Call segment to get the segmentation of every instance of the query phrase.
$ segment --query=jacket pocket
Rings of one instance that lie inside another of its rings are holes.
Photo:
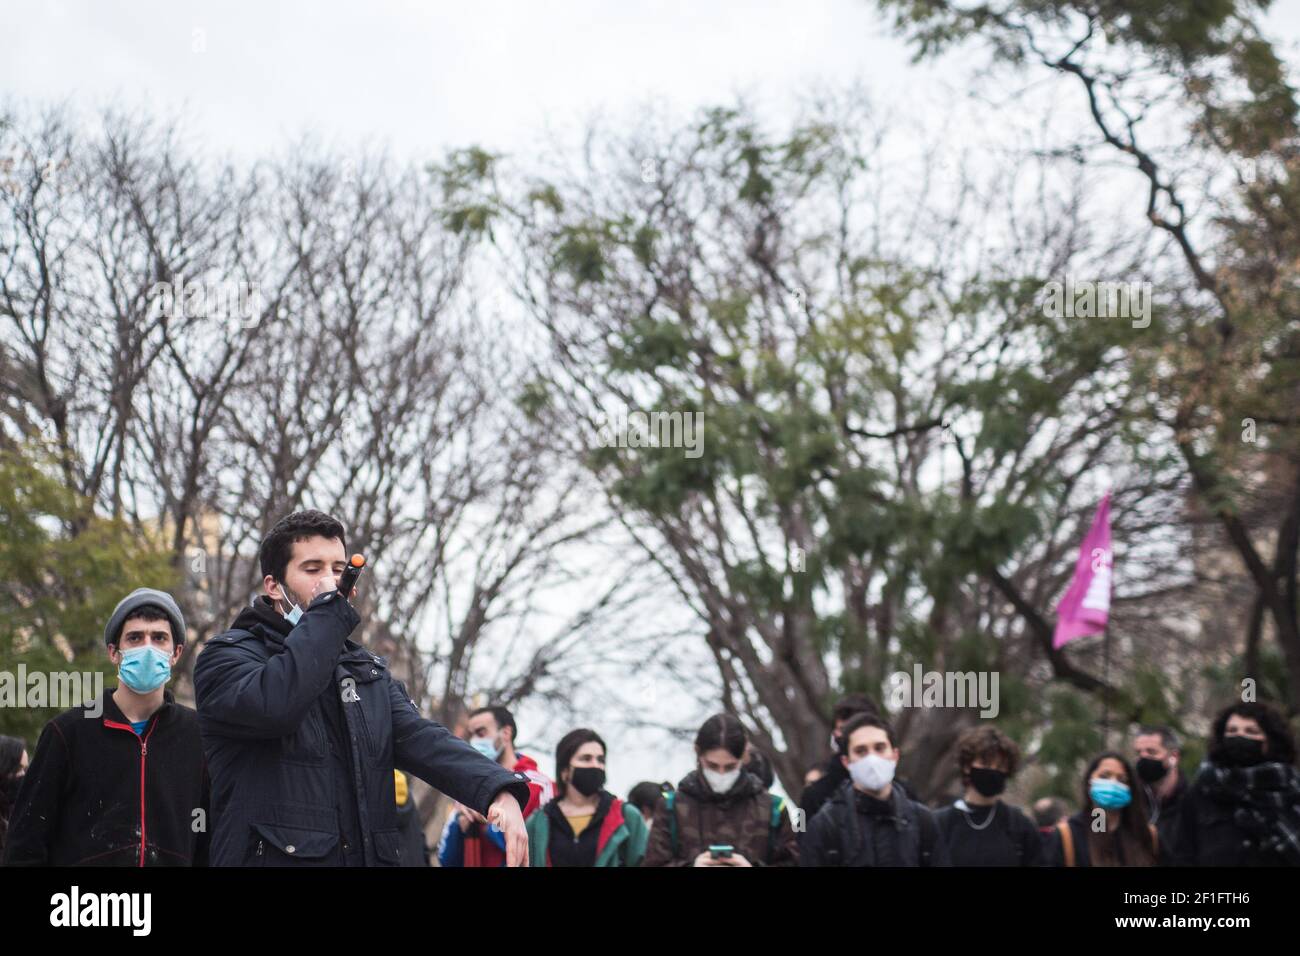
[[[254,866],[333,865],[338,863],[336,851],[338,843],[338,834],[334,832],[266,823],[252,823],[254,842]]]
[[[395,830],[387,830],[371,831],[376,858],[383,864],[394,866],[402,865],[402,850],[399,831]]]

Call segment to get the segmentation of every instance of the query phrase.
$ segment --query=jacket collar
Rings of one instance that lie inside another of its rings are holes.
[[[851,779],[840,785],[831,799],[856,812],[868,805],[865,801],[875,799],[856,789]],[[889,807],[889,815],[898,818],[902,818],[908,815],[908,806],[910,802],[895,779],[892,783],[890,796],[887,801],[875,801],[876,804],[887,803]]]
[[[602,799],[602,807],[605,803],[605,797],[609,798],[608,808],[601,823],[597,844],[597,856],[603,853],[612,836],[625,824],[621,800],[606,793]],[[598,821],[593,820],[593,824]]]
[[[618,825],[623,822],[621,802],[607,791],[603,791],[591,818],[583,833],[596,832],[600,834],[598,849],[603,846],[603,841],[609,838],[604,829],[611,817],[617,815]],[[541,808],[554,825],[561,827],[563,832],[572,837],[572,830],[560,807],[558,800],[551,800]]]
[[[124,724],[130,726],[129,722],[120,709],[113,696],[118,687],[105,688],[102,696],[101,719],[104,723],[112,722],[120,725]],[[163,702],[160,708],[148,719],[152,720],[155,716],[161,718],[168,711],[175,701],[174,695],[170,689],[164,687]]]
[[[257,634],[270,642],[281,644],[291,631],[293,627],[275,607],[268,596],[260,595],[252,603],[238,614],[232,626],[237,629],[246,630]]]
[[[260,595],[239,613],[232,625],[233,629],[245,630],[256,635],[275,647],[282,647],[293,626],[276,608],[268,596]],[[383,664],[383,659],[372,654],[351,638],[347,638],[340,660],[367,660]]]
[[[515,772],[538,771],[538,766],[535,760],[522,752],[516,751],[516,761],[514,765],[511,769]]]

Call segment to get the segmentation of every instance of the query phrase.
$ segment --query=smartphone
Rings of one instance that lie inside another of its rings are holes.
[[[708,849],[710,854],[713,859],[723,859],[732,857],[734,848],[730,845],[711,845]]]

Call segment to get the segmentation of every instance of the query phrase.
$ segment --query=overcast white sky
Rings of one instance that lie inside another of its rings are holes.
[[[526,149],[544,127],[572,128],[596,112],[623,117],[651,103],[682,115],[746,95],[777,121],[789,112],[794,94],[816,82],[839,88],[860,81],[879,105],[908,116],[933,108],[963,88],[977,59],[964,54],[937,65],[916,66],[867,0],[732,0],[726,3],[659,0],[453,3],[420,2],[314,3],[240,0],[219,2],[52,0],[21,2],[0,1],[0,93],[22,104],[65,102],[87,112],[107,105],[140,106],[157,116],[175,117],[208,155],[248,160],[275,154],[306,134],[342,151],[380,146],[407,160],[429,159],[450,147],[474,144],[505,153]],[[689,750],[648,734],[644,740],[627,740],[611,764],[611,786],[622,794],[639,778],[676,779],[691,765]],[[1300,2],[1281,0],[1265,22],[1274,38],[1283,40],[1299,63]]]
[[[11,94],[88,106],[110,101],[148,104],[161,114],[177,113],[218,151],[255,157],[307,130],[341,146],[380,142],[409,157],[472,142],[500,149],[521,143],[544,122],[567,124],[598,108],[617,111],[649,99],[685,109],[726,101],[738,90],[778,100],[807,79],[870,75],[887,95],[897,95],[907,82],[906,50],[890,37],[864,0],[815,3],[769,0],[726,3],[652,2],[450,3],[382,2],[346,5],[299,2],[76,2],[55,0],[11,9],[0,45],[0,85]]]

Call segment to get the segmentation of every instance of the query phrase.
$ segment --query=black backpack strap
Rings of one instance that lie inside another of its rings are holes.
[[[671,855],[674,859],[677,855],[679,846],[678,835],[678,824],[676,808],[677,791],[669,791],[664,797],[669,817]]]
[[[1017,858],[1017,866],[1023,866],[1024,862],[1026,843],[1028,839],[1041,840],[1037,828],[1016,808],[1004,805],[1005,813],[1004,829],[1014,846]],[[1029,828],[1025,828],[1025,823],[1029,823]]]
[[[855,809],[851,797],[843,800],[832,797],[836,801],[832,806],[832,812],[839,815],[839,826],[835,827],[832,837],[834,844],[827,848],[826,855],[829,864],[833,866],[850,866],[860,844],[860,832]]]
[[[842,848],[844,827],[835,827],[827,836],[828,843],[824,848],[825,859],[828,866],[844,866]]]
[[[784,798],[772,793],[770,799],[768,837],[766,857],[766,863],[770,865],[774,857],[777,839],[781,825],[781,819],[785,804]]]
[[[918,806],[915,811],[918,818],[919,841],[918,850],[918,866],[923,867],[929,866],[932,858],[934,846],[939,834],[938,827],[933,814]]]

